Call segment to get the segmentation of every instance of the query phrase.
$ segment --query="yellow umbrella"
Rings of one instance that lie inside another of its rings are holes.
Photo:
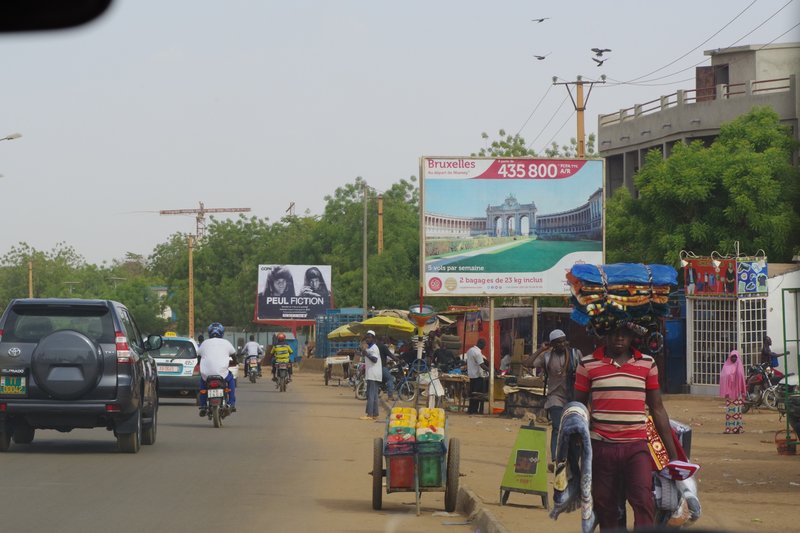
[[[352,330],[351,327],[358,323],[351,323],[339,327],[330,332],[327,336],[328,340],[347,342],[345,341],[357,340],[360,338],[360,334]]]
[[[398,336],[407,337],[414,333],[416,328],[413,324],[406,320],[392,316],[376,316],[352,325],[352,330],[357,332],[363,335],[367,330],[371,330],[375,332],[377,336]]]

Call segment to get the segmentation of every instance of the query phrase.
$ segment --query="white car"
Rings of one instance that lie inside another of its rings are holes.
[[[196,397],[200,387],[199,361],[197,354],[198,345],[193,339],[186,337],[171,336],[168,334],[163,337],[163,343],[159,351],[155,356],[157,367],[160,396]]]

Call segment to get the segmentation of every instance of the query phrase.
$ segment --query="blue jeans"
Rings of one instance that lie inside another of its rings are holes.
[[[563,412],[563,407],[557,406],[553,406],[547,409],[551,422],[552,428],[550,444],[550,462],[554,462],[556,455],[556,447],[559,429]]]
[[[379,389],[379,381],[368,380],[366,381],[367,387],[367,397],[366,416],[378,417],[379,413],[378,395]]]
[[[383,366],[382,369],[383,382],[386,384],[386,388],[389,399],[393,398],[395,387],[395,378],[391,373],[388,367]]]
[[[228,400],[230,406],[235,406],[236,401],[235,392],[235,381],[232,373],[229,372],[226,378],[227,385],[230,390]],[[207,405],[207,394],[199,394],[199,402],[200,408],[205,408]],[[200,386],[201,390],[205,390],[207,387],[206,381],[200,376]]]

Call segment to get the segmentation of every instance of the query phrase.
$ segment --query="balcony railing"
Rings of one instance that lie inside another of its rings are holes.
[[[674,93],[606,115],[599,115],[599,127],[611,126],[635,118],[656,113],[680,105],[722,99],[728,99],[742,95],[761,95],[765,94],[787,92],[791,90],[795,80],[795,76],[765,80],[752,80],[744,83],[724,84],[713,87],[685,90],[679,90]]]

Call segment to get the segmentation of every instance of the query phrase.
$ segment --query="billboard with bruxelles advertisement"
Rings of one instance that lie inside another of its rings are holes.
[[[421,190],[421,278],[426,296],[541,296],[570,294],[564,273],[576,263],[602,264],[604,260],[604,199],[603,186],[604,164],[601,159],[551,159],[463,157],[422,157],[420,161]]]

